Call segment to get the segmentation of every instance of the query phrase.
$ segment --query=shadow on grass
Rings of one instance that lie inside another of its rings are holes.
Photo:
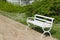
[[[41,27],[33,27],[32,29],[38,32],[43,33],[43,31]]]
[[[40,33],[43,33],[43,31],[41,27],[33,27],[32,29]],[[53,35],[57,32],[53,29],[50,31],[52,35]],[[49,35],[49,33],[46,33],[46,35]]]

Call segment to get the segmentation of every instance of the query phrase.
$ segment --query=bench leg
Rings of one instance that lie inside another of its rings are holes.
[[[27,21],[28,27],[27,25],[26,29],[27,31],[30,25]]]
[[[50,34],[51,27],[50,29],[46,31],[47,30],[44,30],[46,28],[42,28],[43,30],[44,31],[41,37],[42,38],[45,33],[49,33],[49,34],[51,38],[51,32]]]

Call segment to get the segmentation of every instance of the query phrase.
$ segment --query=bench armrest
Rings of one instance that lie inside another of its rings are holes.
[[[27,20],[34,20],[34,17],[28,17]]]

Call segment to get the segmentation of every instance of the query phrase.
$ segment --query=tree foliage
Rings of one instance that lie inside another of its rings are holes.
[[[36,14],[37,12],[37,14],[50,15],[60,15],[60,0],[43,0],[41,1],[37,1],[33,3],[31,4],[33,5],[26,6],[27,8],[26,7],[25,12],[29,12],[31,14]]]

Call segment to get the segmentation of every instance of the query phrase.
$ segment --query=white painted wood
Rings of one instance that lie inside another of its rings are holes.
[[[18,4],[23,5],[29,4],[33,2],[33,0],[32,0],[29,2],[29,0],[8,0],[6,1],[14,4]],[[26,3],[27,1],[28,3]]]
[[[7,0],[7,2],[12,2],[12,0]]]
[[[21,0],[20,1],[20,6],[21,4]]]
[[[39,16],[42,17],[53,20],[55,19],[53,18],[41,15],[36,14],[35,16]]]
[[[53,23],[54,18],[49,17],[41,15],[36,14],[34,17],[31,18],[35,19],[33,20],[30,19],[31,17],[28,17],[27,20],[27,24],[30,25],[29,23],[30,23],[37,26],[42,27],[43,31],[45,31],[43,33],[44,35],[47,31],[50,35],[51,36],[50,30],[51,30]],[[46,28],[50,28],[50,29],[46,31],[47,30],[44,30]],[[50,20],[47,20],[48,19]]]
[[[30,4],[34,2],[34,0],[31,0],[30,3]]]

